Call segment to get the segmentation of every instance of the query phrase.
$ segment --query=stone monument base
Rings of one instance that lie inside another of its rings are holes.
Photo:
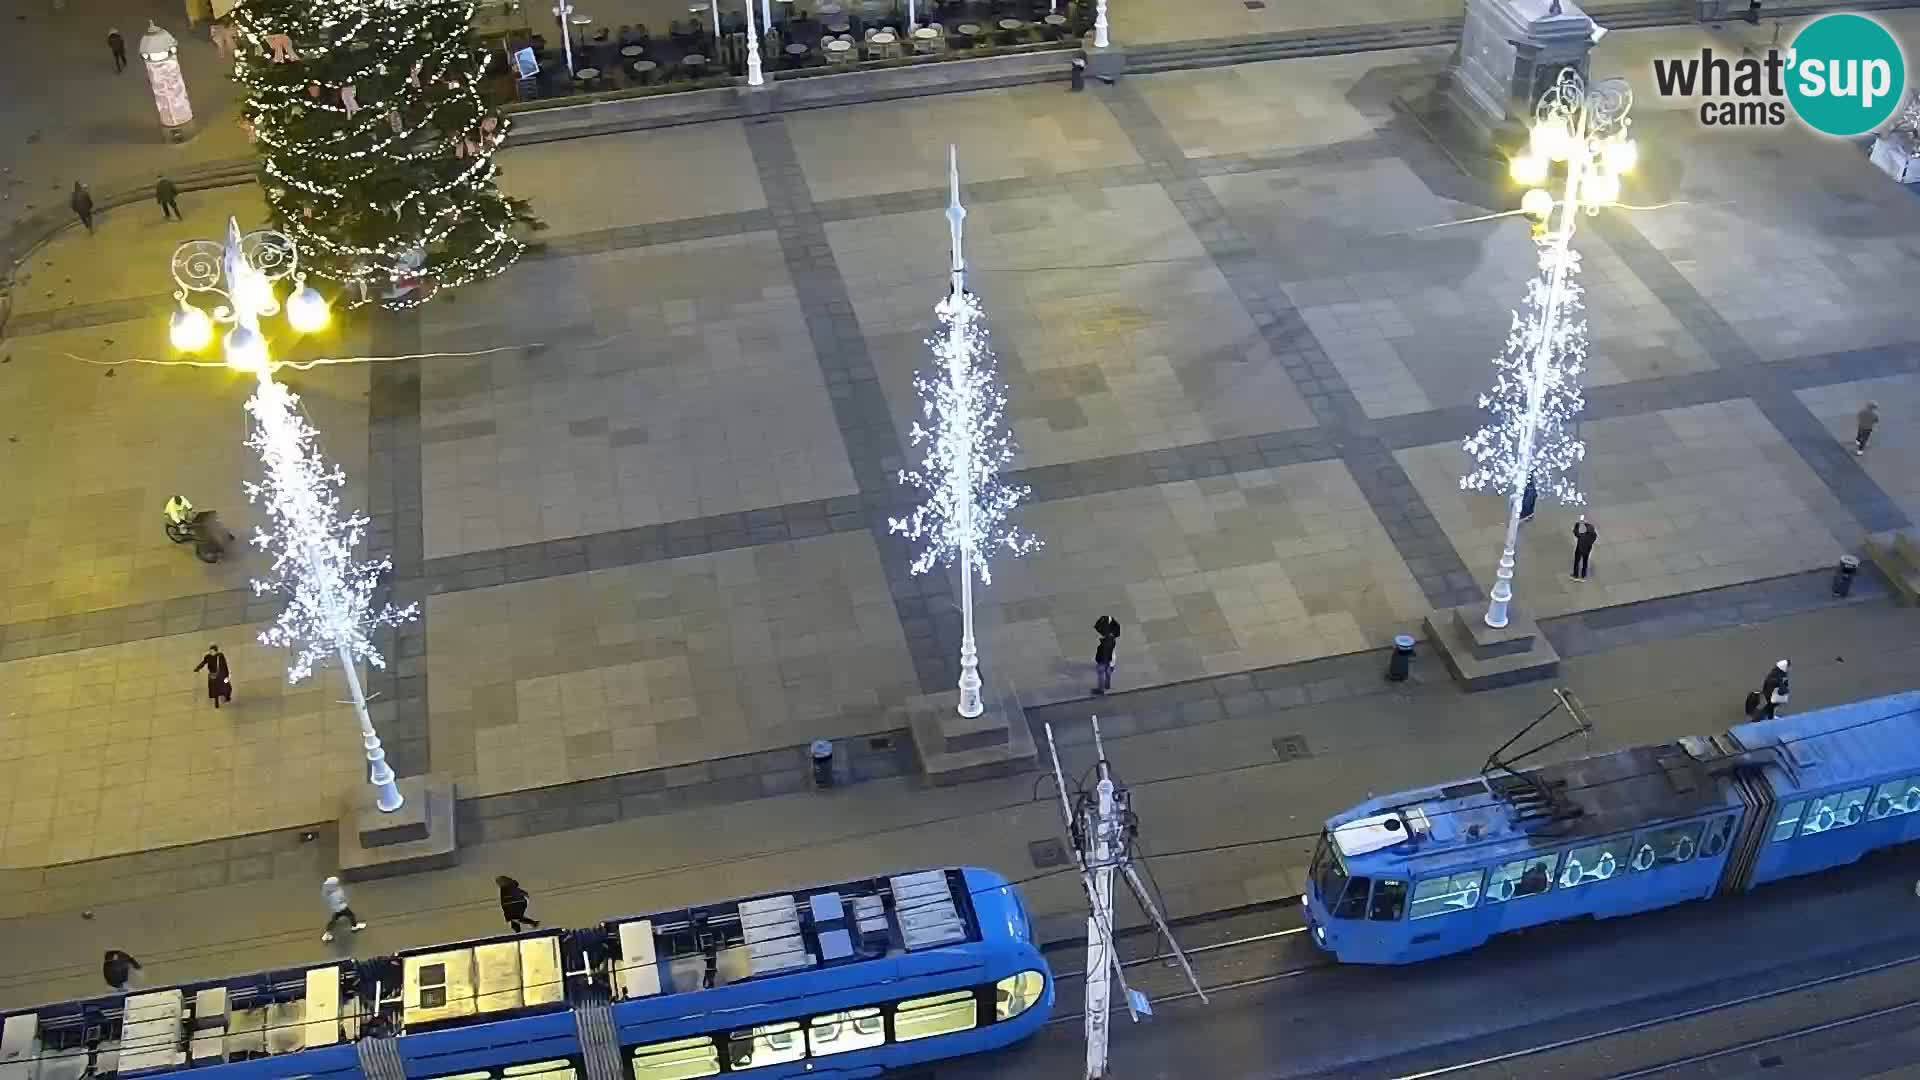
[[[380,811],[374,801],[376,792],[364,783],[343,808],[339,824],[339,874],[346,881],[361,881],[447,867],[458,862],[455,820],[455,785],[449,780],[435,776],[417,776],[398,779],[396,785],[405,802],[401,808],[390,813]]]
[[[1510,603],[1508,626],[1493,629],[1484,622],[1485,605],[1462,606],[1433,612],[1424,620],[1428,637],[1440,653],[1452,675],[1470,692],[1552,677],[1558,670],[1559,656],[1531,618]]]
[[[1875,166],[1898,182],[1904,184],[1920,182],[1920,141],[1911,131],[1895,130],[1876,138],[1871,146],[1870,160]]]
[[[1082,48],[1082,56],[1087,61],[1087,76],[1111,82],[1123,75],[1126,67],[1126,53],[1119,45],[1111,43],[1111,38],[1110,43],[1106,48],[1096,48],[1089,42]]]
[[[962,718],[956,710],[958,690],[915,698],[908,703],[909,726],[923,773],[932,784],[943,786],[1023,772],[1037,762],[1037,749],[1017,693],[1010,690],[998,696],[987,696],[982,688],[985,710],[980,717]]]

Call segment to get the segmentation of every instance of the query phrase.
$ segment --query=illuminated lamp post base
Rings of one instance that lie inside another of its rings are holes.
[[[1465,690],[1478,691],[1549,677],[1557,673],[1560,657],[1532,617],[1511,601],[1505,609],[1506,625],[1496,628],[1486,624],[1487,605],[1481,602],[1433,611],[1426,618],[1424,626],[1426,640],[1437,649],[1450,672]]]
[[[450,778],[432,775],[397,778],[393,783],[402,799],[399,809],[385,812],[378,807],[379,790],[358,784],[351,802],[343,808],[338,823],[338,863],[342,877],[351,882],[445,868],[458,863],[458,847],[455,817],[456,788]]]

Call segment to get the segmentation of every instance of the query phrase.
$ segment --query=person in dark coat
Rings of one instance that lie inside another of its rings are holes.
[[[123,72],[127,66],[127,60],[125,39],[117,28],[110,28],[107,37],[107,41],[113,57],[116,73]]]
[[[125,990],[134,970],[142,970],[142,966],[134,957],[123,951],[110,949],[104,952],[102,971],[103,977],[110,987],[118,991]]]
[[[1093,626],[1100,638],[1093,658],[1096,671],[1096,684],[1092,692],[1096,695],[1104,695],[1111,687],[1115,648],[1120,634],[1120,624],[1110,616],[1102,615]]]
[[[1520,521],[1525,522],[1531,520],[1534,515],[1538,495],[1537,486],[1534,480],[1530,477],[1523,491],[1521,506]]]
[[[76,180],[70,198],[70,207],[90,234],[94,232],[93,215],[94,203],[85,185]]]
[[[1867,401],[1856,415],[1856,456],[1863,455],[1880,419],[1876,401]]]
[[[512,931],[519,932],[523,923],[534,928],[541,925],[539,921],[530,917],[527,912],[531,897],[514,878],[498,875],[495,880],[499,890],[499,900],[502,912]]]
[[[1572,530],[1575,541],[1575,549],[1571,577],[1577,580],[1583,580],[1588,577],[1591,552],[1597,541],[1597,530],[1581,515]]]
[[[231,703],[232,695],[229,666],[226,658],[216,645],[210,645],[208,651],[194,671],[206,670],[207,675],[208,695],[216,709],[224,703]]]
[[[1780,706],[1786,704],[1789,699],[1789,660],[1783,659],[1778,661],[1768,673],[1760,690],[1760,700],[1755,716],[1756,720],[1772,719]]]
[[[164,175],[159,175],[155,187],[155,198],[163,212],[163,219],[184,220],[177,203],[178,189],[172,180]]]

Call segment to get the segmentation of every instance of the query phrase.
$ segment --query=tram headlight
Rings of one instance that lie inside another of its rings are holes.
[[[1041,999],[1045,986],[1045,975],[1038,970],[1026,970],[999,980],[996,986],[996,1019],[1003,1021],[1020,1015]]]
[[[1315,926],[1314,931],[1314,935],[1317,943],[1323,947],[1326,943],[1326,931],[1324,927]]]

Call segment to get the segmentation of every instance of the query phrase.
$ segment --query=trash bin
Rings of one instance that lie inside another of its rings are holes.
[[[1410,662],[1414,655],[1415,639],[1409,635],[1397,635],[1394,639],[1394,646],[1386,676],[1389,681],[1404,681],[1408,678],[1410,670]]]
[[[1075,92],[1083,91],[1086,69],[1086,63],[1084,59],[1076,58],[1070,64],[1070,80],[1071,90]]]
[[[814,782],[818,788],[831,788],[834,784],[834,748],[831,741],[822,739],[812,741],[810,748]]]
[[[1835,597],[1845,597],[1849,594],[1861,561],[1856,557],[1847,555],[1840,558],[1832,583],[1832,592]]]

